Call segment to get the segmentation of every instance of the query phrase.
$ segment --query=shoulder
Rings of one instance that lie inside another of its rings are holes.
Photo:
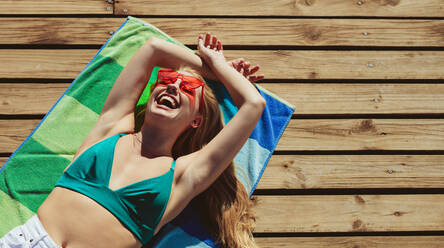
[[[89,149],[99,143],[113,136],[124,133],[132,133],[127,130],[120,129],[118,125],[114,125],[114,123],[110,122],[105,122],[99,118],[96,123],[94,127],[90,130],[87,136],[83,139],[82,144],[78,147],[73,159],[73,161],[85,151]]]

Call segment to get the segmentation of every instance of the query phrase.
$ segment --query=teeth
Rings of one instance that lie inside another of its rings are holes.
[[[162,104],[162,101],[167,101],[171,104],[169,106],[174,109],[178,107],[177,106],[175,99],[167,95],[165,95],[161,96],[158,100],[158,103],[161,104]]]

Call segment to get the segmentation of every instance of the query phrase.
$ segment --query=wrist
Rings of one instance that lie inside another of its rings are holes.
[[[210,64],[209,62],[209,66],[214,70],[214,68],[226,67],[230,67],[225,59],[226,58],[212,58]]]
[[[205,78],[212,80],[217,80],[217,78],[212,69],[206,62],[206,61],[202,59],[202,76]]]

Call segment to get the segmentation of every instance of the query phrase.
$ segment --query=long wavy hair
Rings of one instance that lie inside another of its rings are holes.
[[[222,247],[237,248],[251,247],[255,248],[258,247],[254,241],[252,233],[254,229],[256,218],[253,211],[256,202],[250,199],[245,188],[236,176],[236,167],[232,161],[227,168],[210,187],[194,198],[191,202],[194,208],[198,210],[200,216],[209,230],[217,239],[216,243]],[[203,107],[202,111],[203,117],[200,125],[196,128],[189,128],[180,135],[173,146],[172,151],[174,159],[191,153],[199,150],[213,139],[223,128],[223,118],[216,98],[210,87],[204,87]],[[177,70],[188,72],[205,82],[201,75],[190,67],[184,66]],[[135,118],[144,118],[144,109]]]

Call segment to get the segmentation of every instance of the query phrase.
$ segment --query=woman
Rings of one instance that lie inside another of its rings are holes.
[[[40,207],[36,215],[23,226],[36,227],[32,233],[18,226],[1,240],[0,244],[14,238],[39,247],[140,247],[145,244],[167,223],[173,219],[193,200],[213,204],[217,207],[206,211],[207,215],[217,219],[208,221],[223,246],[236,247],[254,246],[249,225],[251,218],[246,201],[248,197],[242,185],[235,179],[232,161],[251,133],[260,117],[266,103],[250,81],[260,80],[264,76],[252,76],[260,67],[249,68],[249,64],[239,60],[228,63],[225,59],[221,42],[215,37],[207,33],[204,38],[201,34],[197,40],[200,57],[183,48],[156,38],[149,39],[137,52],[118,77],[105,102],[98,120],[77,151],[72,162],[67,168],[54,189]],[[222,82],[239,108],[238,112],[223,129],[217,103],[209,88],[204,85],[202,78],[192,70],[197,71],[204,77]],[[135,132],[134,108],[155,65],[166,68],[160,70],[146,107],[144,122],[140,131]],[[176,71],[168,68],[180,68],[184,66],[191,67]]]

